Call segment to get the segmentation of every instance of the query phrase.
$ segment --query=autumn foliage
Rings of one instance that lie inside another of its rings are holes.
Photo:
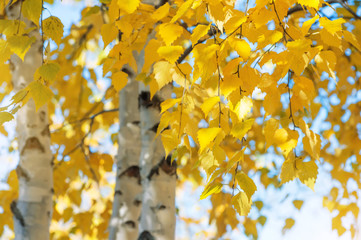
[[[114,161],[117,136],[119,98],[117,93],[127,86],[130,72],[126,68],[134,69],[138,83],[148,87],[152,99],[171,88],[172,94],[159,103],[161,117],[155,132],[162,142],[165,153],[177,164],[178,188],[188,181],[204,189],[199,199],[210,199],[212,207],[209,213],[209,223],[215,223],[217,230],[213,237],[221,237],[229,230],[243,225],[245,234],[257,238],[258,233],[267,222],[263,207],[268,200],[251,197],[259,189],[280,189],[290,181],[298,181],[314,190],[320,168],[331,176],[330,191],[324,195],[323,206],[332,213],[332,227],[342,236],[347,230],[354,238],[359,210],[357,203],[360,191],[349,184],[360,186],[361,156],[360,104],[361,30],[358,2],[338,0],[258,0],[254,1],[216,0],[177,0],[153,2],[145,1],[101,0],[93,6],[86,6],[81,13],[81,20],[64,33],[61,19],[55,16],[43,17],[42,2],[38,0],[18,0],[22,6],[18,19],[8,19],[5,9],[9,1],[0,2],[1,17],[0,24],[0,67],[3,104],[0,113],[1,133],[7,137],[6,122],[11,121],[19,108],[33,98],[37,109],[47,103],[51,122],[50,128],[54,160],[54,206],[50,235],[55,239],[68,239],[70,233],[86,239],[105,239],[112,208],[114,181]],[[43,46],[43,64],[35,73],[33,82],[16,93],[12,90],[10,57],[13,53],[23,59],[35,39],[30,33],[35,30],[42,32]],[[12,229],[10,204],[17,196],[17,177],[14,169],[7,178],[9,188],[1,191],[0,236],[5,225]],[[292,228],[294,221],[291,216],[285,220],[285,229]],[[345,225],[341,218],[351,214],[353,222]],[[297,209],[302,208],[303,199],[293,199]],[[11,144],[9,152],[16,152],[16,145]],[[33,22],[32,28],[26,24],[24,18]],[[143,56],[141,65],[135,56]],[[251,208],[255,208],[255,214],[249,215]],[[196,224],[190,220],[182,219],[189,224]]]

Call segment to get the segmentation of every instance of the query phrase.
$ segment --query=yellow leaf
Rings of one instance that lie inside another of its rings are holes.
[[[169,13],[170,6],[168,2],[167,2],[164,4],[155,11],[151,16],[153,20],[158,21],[162,19],[168,15]]]
[[[121,71],[119,71],[112,74],[112,83],[116,91],[121,91],[127,84],[128,80],[128,76],[125,72]]]
[[[251,110],[253,106],[253,103],[251,98],[244,96],[237,104],[234,110],[235,113],[237,114],[240,121],[244,119],[246,116]]]
[[[45,104],[52,98],[53,94],[49,88],[42,84],[38,81],[32,81],[27,87],[27,88],[29,91],[31,96],[34,100],[36,108],[37,111],[41,106],[42,106]]]
[[[1,125],[6,122],[10,121],[14,118],[13,115],[7,112],[0,112],[0,125]]]
[[[182,98],[170,98],[172,99],[167,99],[161,103],[161,113],[165,112],[166,111],[170,108],[174,106],[176,104],[180,102],[181,102]]]
[[[314,8],[317,10],[318,10],[319,2],[319,0],[297,0],[298,3],[305,6],[309,7]]]
[[[236,210],[240,216],[247,216],[251,209],[252,202],[250,198],[249,200],[247,196],[244,192],[239,192],[238,194],[232,197],[231,202],[233,206]]]
[[[16,173],[16,170],[14,170],[10,172],[8,177],[7,182],[10,188],[14,190],[17,189],[18,189],[18,185],[19,185],[18,181],[18,177]]]
[[[160,131],[162,131],[169,126],[169,122],[170,122],[172,116],[171,112],[167,112],[167,111],[163,113],[160,120],[157,130],[156,137],[162,132]]]
[[[269,40],[271,44],[273,44],[277,42],[283,38],[283,33],[279,31],[275,30],[273,32],[272,30],[270,37],[269,35]]]
[[[73,189],[69,191],[68,190],[67,195],[72,202],[73,203],[78,206],[80,206],[81,202],[82,202],[82,198],[81,197],[82,191],[77,189]]]
[[[251,200],[251,198],[254,193],[257,189],[257,187],[251,178],[243,172],[238,172],[236,176],[235,177],[238,183],[238,184],[241,188],[246,194],[249,200]]]
[[[26,95],[28,94],[28,90],[26,89],[22,89],[16,93],[12,98],[11,100],[13,101],[11,102],[16,104],[25,99]]]
[[[64,27],[60,19],[54,16],[52,16],[44,20],[43,21],[43,29],[45,36],[49,37],[50,38],[58,45],[59,45],[63,36],[63,29]]]
[[[295,222],[295,220],[291,218],[287,218],[285,221],[285,225],[282,230],[283,234],[287,231],[285,230],[288,230],[292,228]]]
[[[168,130],[164,130],[161,134],[161,138],[165,151],[166,158],[167,157],[171,151],[177,147],[179,143],[174,128],[173,130],[167,129]]]
[[[171,45],[183,32],[183,27],[180,26],[176,24],[166,23],[165,24],[161,24],[159,27],[159,31],[158,32],[161,37],[166,45]]]
[[[42,1],[38,0],[25,0],[27,1],[23,1],[21,9],[23,17],[24,17],[31,20],[33,22],[38,26],[39,26],[39,21],[42,9]]]
[[[301,30],[304,36],[306,35],[311,27],[314,23],[315,21],[319,19],[319,17],[317,14],[316,16],[304,22],[302,26]]]
[[[136,11],[136,10],[139,6],[140,2],[140,0],[118,0],[118,5],[120,9],[121,10],[122,10],[126,13],[130,14]]]
[[[205,188],[200,197],[200,200],[202,200],[206,198],[212,194],[219,193],[221,190],[223,185],[220,183],[214,183],[210,184]]]
[[[2,85],[5,81],[5,83],[10,85],[12,84],[11,79],[12,81],[12,76],[10,68],[11,66],[11,64],[4,64],[0,62],[0,67],[1,79],[1,83]]]
[[[144,64],[142,70],[142,72],[148,72],[150,68],[153,64],[161,59],[157,51],[160,47],[162,43],[158,40],[155,39],[151,39],[144,49]]]
[[[313,131],[309,129],[308,125],[302,120],[300,122],[300,128],[301,128],[305,135],[302,141],[303,142],[303,146],[305,151],[310,154],[313,159],[319,160],[319,156],[321,147],[321,142],[320,137],[319,135],[314,133]]]
[[[335,35],[335,33],[342,30],[342,24],[346,22],[343,18],[340,18],[332,21],[330,20],[326,17],[321,17],[319,21],[320,25],[321,26],[325,28],[330,34]]]
[[[37,69],[34,75],[34,80],[38,80],[41,78],[43,81],[52,83],[60,69],[60,66],[56,63],[46,63]]]
[[[343,31],[344,39],[350,43],[354,46],[360,51],[361,51],[361,47],[360,44],[356,38],[356,36],[352,33],[348,31]]]
[[[294,199],[293,204],[298,210],[300,210],[303,204],[303,201],[301,200],[295,200]]]
[[[242,162],[244,159],[244,152],[246,148],[243,148],[242,150],[235,153],[232,157],[233,158],[230,158],[227,164],[226,172],[230,171],[232,167],[233,167],[236,162]]]
[[[2,39],[0,39],[0,62],[1,64],[8,60],[12,54],[12,53],[8,44],[6,40]]]
[[[185,14],[192,5],[194,1],[195,0],[188,0],[184,2],[179,8],[175,16],[171,19],[171,23],[174,23],[175,22],[181,17]]]
[[[239,56],[243,58],[243,60],[245,60],[249,57],[251,52],[251,48],[250,46],[245,40],[241,39],[233,38],[231,38],[229,39],[231,47],[237,52]]]
[[[164,61],[160,61],[156,63],[155,62],[153,69],[154,69],[155,79],[158,85],[158,90],[159,90],[164,86],[169,83],[172,82],[172,77],[171,73],[173,66],[173,65],[168,62]]]
[[[284,156],[287,157],[288,157],[289,153],[297,146],[297,139],[294,139],[292,138],[283,143],[278,145],[278,147],[280,147]]]
[[[104,44],[104,48],[111,42],[117,38],[119,32],[115,25],[113,23],[109,23],[107,24],[103,24],[101,28],[101,33]]]
[[[22,35],[25,31],[26,26],[25,22],[17,20],[13,20],[1,19],[0,22],[0,32],[8,37],[12,36],[13,35]],[[20,27],[19,25],[20,23]]]
[[[305,162],[304,163],[303,158],[295,158],[294,155],[290,155],[292,156],[284,162],[281,169],[281,184],[283,184],[289,181],[291,181],[298,177],[302,183],[314,190],[314,187],[318,172],[318,168],[315,162],[313,161]]]
[[[157,52],[158,52],[159,56],[164,58],[171,63],[175,63],[181,55],[183,52],[183,48],[180,46],[162,46],[164,47],[160,47]]]
[[[282,128],[281,129],[277,129],[274,133],[273,131],[274,137],[274,142],[278,145],[283,143],[287,141],[288,135],[287,130],[286,130]]]
[[[266,123],[264,128],[264,132],[266,143],[266,149],[271,146],[275,142],[274,135],[275,131],[279,128],[279,121],[273,118],[270,118]]]
[[[295,159],[293,154],[289,159],[286,159],[282,165],[281,170],[280,179],[281,177],[281,184],[294,180],[297,176],[297,174],[295,166]]]
[[[193,45],[197,43],[200,38],[207,34],[210,29],[210,25],[198,25],[193,31],[193,32],[191,36],[191,41]]]
[[[31,46],[36,40],[36,38],[34,37],[29,38],[28,36],[10,36],[7,41],[11,50],[16,54],[24,61],[24,59],[25,55]]]
[[[66,222],[74,215],[73,210],[73,208],[71,207],[69,207],[64,210],[62,215],[64,222]]]
[[[249,119],[248,119],[242,122],[237,123],[234,125],[233,126],[231,131],[231,135],[241,140],[252,127],[255,119],[253,118]]]
[[[113,164],[114,162],[112,157],[110,156],[112,155],[106,154],[102,154],[101,157],[101,162],[105,171],[110,172],[112,171]]]
[[[227,34],[229,34],[236,30],[237,28],[241,26],[241,24],[242,24],[247,21],[247,17],[245,16],[243,12],[237,10],[233,10],[234,14],[224,25],[225,30]]]
[[[343,235],[347,230],[346,228],[342,226],[342,221],[341,219],[342,215],[340,214],[338,215],[332,219],[332,229],[336,229],[339,236]]]
[[[204,129],[200,129],[197,133],[197,138],[200,146],[199,151],[199,153],[202,153],[206,148],[210,146],[216,137],[221,131],[221,128],[202,128]]]
[[[301,160],[297,160],[296,165],[297,169],[297,173],[299,178],[301,182],[313,190],[314,190],[315,181],[316,181],[318,173],[318,168],[317,164],[313,161],[312,160],[308,162],[304,162]]]
[[[207,118],[209,112],[211,111],[215,104],[217,104],[220,100],[219,96],[215,96],[215,97],[208,98],[208,99],[204,101],[204,102],[201,106],[201,108],[205,115],[205,118]]]
[[[212,152],[213,151],[207,151],[199,155],[200,165],[206,172],[208,176],[209,172],[212,172],[212,167],[217,166],[218,166],[218,162],[215,158],[215,157]]]
[[[336,59],[337,61],[335,53],[332,51],[321,51],[317,56],[316,54],[315,61],[316,63],[318,68],[322,71],[324,71],[328,72],[330,76],[334,79],[336,79],[336,76],[334,72],[335,71]]]

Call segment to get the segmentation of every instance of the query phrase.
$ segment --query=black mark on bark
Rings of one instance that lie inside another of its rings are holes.
[[[25,145],[22,150],[21,153],[21,155],[25,155],[24,154],[26,150],[31,150],[36,149],[44,153],[45,151],[44,147],[43,147],[38,139],[39,138],[33,137],[27,139]]]
[[[133,228],[133,230],[136,226],[135,222],[130,220],[125,222],[122,224],[129,228]]]
[[[17,206],[17,202],[16,201],[12,201],[10,205],[10,208],[14,216],[19,222],[22,226],[23,227],[25,227],[25,220],[22,214]]]
[[[151,108],[157,108],[160,112],[161,108],[160,105],[162,101],[162,99],[157,95],[153,96],[153,97],[154,98],[150,99],[150,92],[148,91],[142,91],[139,95],[138,99],[139,105],[139,109],[140,107]]]
[[[140,168],[137,166],[130,166],[129,168],[122,172],[119,176],[120,179],[123,176],[132,177],[137,178],[139,186],[141,183]]]
[[[171,161],[171,156],[168,156],[167,159],[165,159],[163,158],[157,165],[152,168],[147,178],[148,178],[150,181],[154,174],[160,175],[159,174],[159,169],[162,169],[168,176],[176,175],[176,170],[177,166],[175,160],[172,164]]]
[[[147,231],[143,231],[140,235],[138,239],[139,240],[155,240],[155,238],[151,233]]]

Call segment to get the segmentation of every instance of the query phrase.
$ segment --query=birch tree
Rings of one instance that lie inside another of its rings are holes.
[[[53,185],[52,154],[50,148],[50,137],[47,104],[40,107],[36,103],[42,97],[32,94],[34,100],[30,99],[27,103],[23,100],[24,104],[17,113],[16,129],[20,159],[16,171],[19,181],[19,195],[17,200],[12,201],[10,207],[13,214],[14,224],[15,239],[49,239],[50,234],[49,229],[52,216],[52,207]],[[38,21],[33,22],[25,17],[31,16],[21,11],[23,3],[22,1],[9,5],[6,12],[9,25],[17,26],[17,30],[11,34],[7,34],[8,41],[14,43],[22,44],[27,51],[20,52],[13,49],[19,55],[12,55],[10,62],[12,69],[12,82],[14,86],[14,90],[18,92],[12,99],[27,98],[29,93],[22,90],[31,84],[30,92],[32,88],[36,88],[42,84],[37,81],[33,82],[35,71],[43,65],[43,41],[39,31]],[[40,5],[37,10],[42,11],[42,6]],[[21,35],[27,32],[27,36]]]
[[[119,146],[117,164],[116,181],[113,204],[112,217],[110,224],[110,230],[109,239],[136,239],[138,235],[139,220],[141,207],[141,197],[142,189],[139,162],[141,149],[140,140],[140,125],[139,106],[137,97],[138,93],[138,83],[135,79],[136,73],[128,71],[130,77],[128,85],[119,94],[119,116],[120,124],[119,138],[118,142]]]
[[[36,114],[30,116],[40,127],[42,105],[48,104],[54,161],[54,204],[50,230],[51,238],[58,239],[174,238],[174,219],[199,231],[197,238],[228,238],[237,231],[241,237],[258,238],[269,221],[269,216],[280,214],[274,207],[280,205],[302,212],[309,196],[321,196],[323,205],[330,213],[328,224],[338,235],[356,239],[358,230],[360,183],[360,65],[361,37],[359,7],[358,1],[304,0],[264,0],[248,1],[180,0],[155,2],[110,0],[100,0],[81,7],[80,20],[62,30],[66,18],[53,16],[50,8],[45,11],[48,16],[40,19],[41,5],[39,0],[24,0],[21,19],[15,13],[10,20],[4,12],[5,6],[1,1],[0,38],[0,69],[2,74],[0,120],[5,126],[0,131],[5,136],[17,109],[22,111],[34,101]],[[17,194],[27,181],[22,177],[17,188],[16,171],[12,169],[7,180],[8,189],[1,190],[1,209],[0,225],[18,232],[20,207]],[[178,191],[188,181],[201,190],[197,197],[201,206],[211,205],[208,214],[189,217],[184,206],[174,206],[174,188],[177,179]],[[41,56],[32,46],[39,48],[39,27],[27,28],[25,17],[35,24],[42,22],[45,51],[44,62],[32,60]],[[29,60],[34,64],[28,81],[15,89],[10,88],[10,79],[30,67]],[[297,216],[278,216],[283,220],[278,229],[285,235],[297,222]],[[44,138],[35,132],[33,145],[47,147]],[[263,197],[275,192],[282,195],[273,203]],[[215,224],[216,232],[199,229],[206,223]],[[27,140],[19,139],[18,147],[21,155]],[[25,166],[22,159],[17,172],[20,177]],[[291,189],[303,194],[284,193]],[[23,63],[17,60],[12,54],[24,59]],[[23,153],[43,151],[26,149]],[[17,148],[12,143],[9,152]],[[45,177],[45,170],[38,177]],[[23,64],[21,70],[15,64]]]

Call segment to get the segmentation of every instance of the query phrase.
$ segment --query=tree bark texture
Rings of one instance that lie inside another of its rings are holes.
[[[34,101],[31,98],[17,113],[16,129],[18,140],[18,148],[20,156],[20,160],[16,170],[19,181],[19,196],[17,200],[12,202],[11,209],[14,215],[14,223],[15,239],[44,240],[49,239],[49,228],[52,215],[53,180],[52,163],[52,154],[50,148],[50,137],[47,107],[46,105],[36,110]],[[12,74],[12,79],[15,91],[22,89],[32,82],[35,71],[42,63],[42,39],[37,29],[28,34],[36,37],[36,41],[31,47],[27,53],[23,61],[16,55],[11,56]],[[7,15],[9,19],[17,19],[20,13],[20,1],[7,8]],[[35,27],[30,21],[25,21],[28,27]]]
[[[109,240],[127,240],[136,239],[138,235],[139,220],[141,207],[141,197],[142,189],[140,177],[139,159],[140,153],[140,140],[139,117],[137,94],[138,94],[138,82],[135,81],[135,75],[132,71],[127,71],[130,77],[128,84],[119,94],[119,117],[120,123],[119,138],[119,144],[117,160],[116,185],[115,188],[112,217],[110,224],[110,229]]]
[[[140,113],[141,139],[141,145],[140,168],[143,189],[142,200],[142,208],[140,222],[140,231],[139,240],[157,239],[158,240],[170,240],[174,239],[176,218],[175,217],[176,212],[175,205],[176,171],[175,161],[172,165],[169,157],[165,159],[165,155],[162,143],[160,137],[155,138],[157,129],[160,119],[160,104],[164,99],[159,93],[150,99],[149,87],[143,87],[141,82],[139,97]],[[160,92],[164,93],[168,92],[166,88]]]

